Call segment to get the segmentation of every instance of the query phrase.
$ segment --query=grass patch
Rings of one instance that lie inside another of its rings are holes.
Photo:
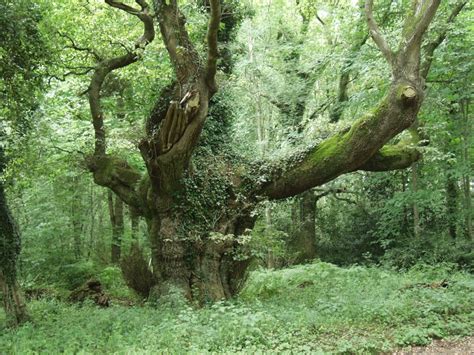
[[[0,329],[0,352],[26,354],[35,352],[50,353],[157,353],[204,353],[208,352],[245,353],[276,351],[339,353],[375,353],[410,344],[425,345],[435,338],[471,335],[474,331],[473,302],[474,281],[471,275],[455,270],[448,265],[433,267],[417,267],[405,273],[362,267],[340,268],[330,264],[317,262],[312,264],[276,271],[257,271],[252,274],[245,288],[237,299],[219,303],[200,309],[195,309],[178,300],[168,299],[157,306],[133,307],[113,306],[107,309],[99,309],[88,303],[80,307],[53,300],[34,301],[28,305],[35,321],[15,330]],[[442,280],[447,280],[448,287],[435,287]]]

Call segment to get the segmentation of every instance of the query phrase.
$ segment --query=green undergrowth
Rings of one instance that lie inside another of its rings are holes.
[[[470,274],[456,271],[449,265],[433,267],[419,266],[405,273],[365,267],[340,268],[326,263],[316,263],[277,271],[257,271],[252,273],[245,288],[237,299],[195,309],[176,297],[170,296],[157,305],[127,307],[115,304],[106,309],[100,309],[90,304],[71,305],[52,299],[29,302],[29,308],[34,321],[16,330],[1,329],[4,315],[0,313],[0,353],[26,354],[31,353],[117,353],[122,354],[153,353],[266,353],[270,352],[313,353],[377,353],[398,347],[428,344],[434,338],[470,336],[474,331],[473,302],[474,280]]]

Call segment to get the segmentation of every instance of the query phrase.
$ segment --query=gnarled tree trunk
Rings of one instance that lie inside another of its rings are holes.
[[[238,250],[239,244],[235,239],[235,233],[243,233],[238,229],[244,227],[241,221],[237,221],[233,224],[228,220],[223,221],[227,228],[215,233],[213,237],[203,236],[194,240],[183,234],[185,221],[179,216],[169,213],[153,217],[147,220],[149,229],[149,233],[152,243],[152,250],[153,272],[157,279],[158,283],[154,290],[155,295],[161,295],[171,292],[180,292],[189,299],[195,299],[205,302],[228,298],[235,294],[239,289],[246,275],[245,271],[250,259],[236,260],[234,253]]]

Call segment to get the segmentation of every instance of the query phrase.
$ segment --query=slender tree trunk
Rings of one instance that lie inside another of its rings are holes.
[[[452,239],[455,239],[457,235],[457,230],[458,200],[458,189],[457,182],[449,166],[446,175],[446,200],[447,204],[446,206],[448,222],[448,232]]]
[[[135,210],[134,208],[129,206],[129,211],[131,227],[131,235],[132,243],[139,244],[139,216]]]
[[[408,234],[410,226],[409,221],[409,205],[408,207],[406,203],[404,203],[403,210],[403,228],[404,234]],[[401,174],[402,188],[402,192],[406,192],[407,191],[408,181],[408,176],[406,172],[402,170]]]
[[[76,260],[79,260],[82,254],[82,240],[81,240],[83,225],[81,221],[81,216],[80,212],[81,208],[81,196],[78,191],[74,191],[72,198],[71,205],[72,227],[73,233],[74,253]],[[73,186],[77,186],[78,182],[78,178],[74,177],[72,182]]]
[[[271,233],[272,227],[272,212],[271,207],[268,203],[265,207],[265,218],[266,230],[267,234]],[[275,258],[273,252],[273,251],[270,247],[267,251],[266,262],[266,267],[270,269],[275,267]]]
[[[94,204],[95,200],[94,191],[94,185],[92,181],[91,182],[90,186],[89,201],[89,209],[90,213],[89,215],[90,221],[89,236],[89,240],[87,254],[87,259],[89,259],[93,248],[95,231],[95,211]]]
[[[315,221],[317,197],[314,192],[311,190],[302,194],[299,199],[299,214],[297,228],[290,243],[290,249],[297,252],[296,263],[303,263],[311,260],[317,257],[316,238],[316,229]]]
[[[115,264],[120,263],[121,251],[121,242],[123,237],[124,231],[123,203],[123,201],[117,196],[114,197],[112,190],[108,190],[108,202],[110,218],[112,229],[111,257],[111,262]]]
[[[464,197],[464,208],[465,230],[465,236],[473,240],[474,236],[472,222],[472,204],[471,181],[470,172],[472,164],[469,152],[470,147],[472,147],[471,140],[472,122],[469,113],[469,100],[467,99],[461,101],[463,127],[462,131],[463,145],[463,158],[464,170],[462,182]]]
[[[413,230],[415,238],[418,238],[420,235],[420,217],[419,210],[416,193],[417,193],[418,189],[418,163],[414,163],[412,166],[412,193],[415,195],[413,201]]]

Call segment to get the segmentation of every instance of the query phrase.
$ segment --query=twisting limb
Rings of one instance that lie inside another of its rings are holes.
[[[105,0],[106,3],[111,6],[117,8],[126,12],[133,15],[137,15],[137,16],[142,12],[130,6],[120,2],[112,0]]]
[[[217,70],[218,48],[218,33],[220,24],[221,12],[220,0],[210,0],[210,9],[211,9],[209,22],[207,34],[208,50],[207,60],[206,77],[206,81],[209,88],[212,93],[217,92],[215,77]]]
[[[145,48],[155,37],[153,18],[145,1],[136,1],[141,6],[140,10],[119,2],[111,0],[104,0],[108,5],[126,12],[135,16],[140,19],[144,27],[144,32],[142,36],[136,40],[133,51],[129,51],[121,56],[103,60],[98,63],[93,74],[88,91],[90,108],[95,134],[95,144],[94,155],[87,161],[90,172],[93,172],[95,181],[100,185],[111,188],[122,200],[140,210],[140,206],[135,189],[136,184],[140,178],[140,174],[137,172],[124,161],[106,156],[106,141],[100,95],[103,84],[107,76],[113,71],[117,69],[122,68],[138,61],[139,57],[137,50]]]
[[[134,51],[125,54],[121,56],[101,61],[97,66],[91,80],[89,88],[89,101],[95,133],[95,149],[94,153],[96,156],[101,155],[105,155],[106,151],[105,132],[103,125],[103,114],[100,99],[100,91],[107,75],[114,70],[127,66],[137,61],[140,56]],[[110,0],[106,0],[106,3],[113,7],[117,8],[137,16],[143,22],[144,28],[144,33],[135,43],[134,50],[146,47],[153,40],[155,35],[153,23],[153,19],[149,13],[147,7],[142,11],[133,8],[123,4]]]
[[[185,24],[185,16],[181,13],[177,1],[154,0],[155,8],[163,40],[174,68],[176,76],[176,81],[171,88],[164,89],[165,96],[160,97],[147,123],[148,129],[146,138],[141,141],[139,147],[147,167],[153,188],[162,196],[167,195],[171,196],[173,190],[177,189],[181,177],[188,168],[190,159],[199,139],[208,111],[209,101],[217,89],[215,81],[218,53],[218,35],[221,13],[220,0],[213,0],[209,2],[210,17],[207,34],[208,46],[208,53],[206,62],[202,61],[194,46],[191,42]],[[163,205],[169,205],[168,201]]]
[[[367,21],[369,28],[370,33],[372,38],[390,65],[394,65],[394,54],[392,50],[381,33],[379,28],[373,16],[373,0],[367,0],[365,4],[365,12]]]
[[[63,33],[59,31],[57,33],[62,37],[67,39],[71,44],[64,47],[66,48],[75,49],[73,50],[85,52],[93,56],[97,62],[102,60],[101,56],[93,49],[88,47],[83,47],[77,44],[73,38],[66,33]]]
[[[433,56],[434,52],[445,39],[447,35],[449,28],[449,24],[453,23],[459,14],[469,1],[466,0],[462,0],[457,2],[452,11],[446,22],[444,30],[432,41],[427,44],[423,47],[424,55],[424,61],[421,67],[421,76],[426,79],[431,66],[433,60]]]

